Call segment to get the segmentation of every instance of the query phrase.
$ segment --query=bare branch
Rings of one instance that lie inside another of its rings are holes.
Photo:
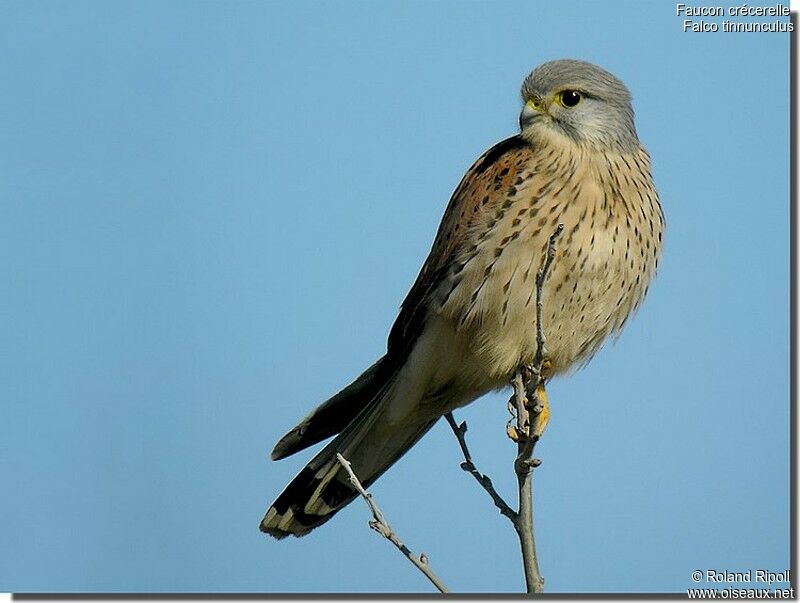
[[[533,468],[539,464],[537,460],[532,458],[533,452],[538,436],[529,433],[518,440],[518,452],[514,467],[518,482],[519,502],[519,509],[516,519],[513,523],[520,542],[527,590],[528,593],[543,593],[544,580],[539,569],[534,536],[532,486]],[[523,370],[518,370],[513,381],[516,398],[524,397],[526,389],[522,376]],[[534,423],[538,417],[538,413],[534,412]]]
[[[556,242],[562,233],[564,228],[563,223],[559,223],[556,229],[550,237],[545,258],[536,278],[536,332],[537,350],[534,358],[533,369],[540,374],[546,351],[542,317],[543,301],[542,293],[544,284],[550,268],[555,256],[556,246]]]
[[[545,257],[536,279],[536,335],[537,347],[532,366],[521,366],[515,374],[513,384],[518,408],[529,411],[529,422],[522,431],[522,436],[518,441],[518,454],[514,465],[518,480],[519,498],[519,510],[514,525],[520,540],[527,589],[529,593],[543,593],[544,580],[540,572],[534,539],[533,498],[532,490],[533,470],[541,462],[533,458],[533,451],[543,428],[538,428],[539,421],[547,418],[541,416],[547,402],[540,397],[544,396],[546,379],[544,372],[546,352],[543,322],[543,288],[556,253],[556,241],[563,231],[563,224],[559,224],[549,240]]]
[[[512,377],[513,393],[509,401],[509,408],[515,416],[516,425],[508,424],[508,434],[517,444],[518,448],[514,466],[518,481],[519,511],[514,511],[495,490],[489,477],[479,472],[473,462],[466,443],[465,435],[467,428],[466,421],[458,425],[451,412],[445,416],[457,438],[466,461],[460,466],[472,475],[490,496],[500,512],[510,520],[519,538],[528,593],[543,593],[544,580],[539,569],[534,537],[532,481],[534,468],[540,466],[540,460],[533,458],[533,451],[546,421],[546,416],[542,416],[547,404],[545,391],[547,363],[543,321],[543,288],[556,252],[556,241],[563,231],[564,225],[560,223],[549,239],[545,257],[537,274],[535,283],[536,303],[536,337],[537,347],[532,365],[520,365]]]
[[[463,453],[465,461],[459,466],[465,471],[471,474],[489,495],[501,514],[515,522],[517,514],[496,491],[491,480],[487,475],[480,473],[474,464],[466,442],[465,435],[467,428],[466,422],[462,422],[459,426],[451,413],[447,413],[445,417],[456,437]]]
[[[355,474],[349,461],[337,452],[337,459],[339,463],[348,473],[350,482],[356,489],[369,507],[373,518],[369,523],[370,527],[397,547],[409,561],[419,569],[441,593],[447,593],[448,589],[429,567],[427,557],[424,553],[418,557],[413,554],[392,529],[386,520],[382,512],[373,499],[372,495],[364,488]]]

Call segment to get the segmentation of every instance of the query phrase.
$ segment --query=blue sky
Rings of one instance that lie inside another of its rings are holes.
[[[544,462],[535,477],[537,543],[548,592],[678,592],[690,587],[693,569],[785,571],[789,557],[789,238],[788,37],[780,34],[684,34],[673,2],[440,2],[71,2],[0,3],[0,218],[0,451],[0,591],[429,592],[427,582],[367,526],[368,512],[359,500],[310,537],[276,542],[257,531],[268,504],[310,456],[307,452],[275,464],[267,459],[273,443],[313,406],[344,386],[383,353],[389,327],[426,254],[449,196],[470,163],[490,145],[516,131],[521,80],[534,66],[553,58],[581,58],[600,64],[622,78],[632,91],[640,137],[650,153],[667,220],[664,258],[648,299],[616,344],[606,346],[586,369],[551,384],[552,422],[536,453]],[[523,583],[515,535],[459,465],[459,447],[443,421],[372,488],[389,520],[412,549],[426,552],[441,578],[455,591],[519,592]],[[475,460],[510,500],[514,494],[513,447],[504,434],[506,393],[484,397],[463,411]]]

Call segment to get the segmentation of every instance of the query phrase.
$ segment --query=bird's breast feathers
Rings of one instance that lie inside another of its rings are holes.
[[[464,232],[454,251],[447,273],[433,292],[430,311],[449,319],[456,330],[467,334],[472,352],[502,381],[523,361],[531,361],[536,349],[535,279],[551,235],[561,223],[565,228],[557,243],[556,257],[543,292],[543,327],[547,340],[547,350],[555,372],[562,372],[590,358],[610,333],[618,330],[639,303],[657,266],[663,222],[657,195],[650,178],[648,157],[643,150],[633,154],[591,153],[576,146],[563,145],[535,149],[530,148],[506,153],[460,188],[462,195],[475,197],[461,201],[462,207],[473,208],[473,217],[461,214],[459,226]]]

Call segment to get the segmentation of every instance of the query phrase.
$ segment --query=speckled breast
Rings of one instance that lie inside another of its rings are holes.
[[[458,331],[467,334],[471,349],[492,374],[503,380],[522,362],[530,362],[536,350],[535,276],[543,261],[549,238],[559,224],[565,225],[556,247],[556,256],[543,290],[543,327],[548,355],[555,373],[562,372],[589,359],[611,333],[619,330],[640,302],[657,267],[663,230],[663,216],[650,175],[649,160],[645,151],[627,155],[591,152],[576,147],[555,149],[537,154],[537,159],[520,166],[503,199],[476,219],[439,291],[440,313],[450,318]]]

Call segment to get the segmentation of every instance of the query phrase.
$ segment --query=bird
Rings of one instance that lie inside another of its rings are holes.
[[[507,386],[518,368],[532,361],[537,350],[535,280],[554,230],[561,229],[546,285],[542,291],[541,330],[546,339],[546,379],[571,372],[586,364],[610,336],[616,336],[645,297],[661,257],[665,218],[651,173],[651,158],[638,139],[630,93],[621,80],[603,68],[582,60],[564,59],[543,63],[526,76],[521,87],[520,132],[492,146],[469,168],[450,199],[428,255],[389,332],[386,353],[344,389],[317,407],[276,443],[270,457],[279,460],[335,435],[277,496],[260,523],[260,530],[274,537],[303,536],[325,523],[359,494],[335,455],[346,458],[365,488],[369,486],[416,443],[444,415],[493,390]]]

